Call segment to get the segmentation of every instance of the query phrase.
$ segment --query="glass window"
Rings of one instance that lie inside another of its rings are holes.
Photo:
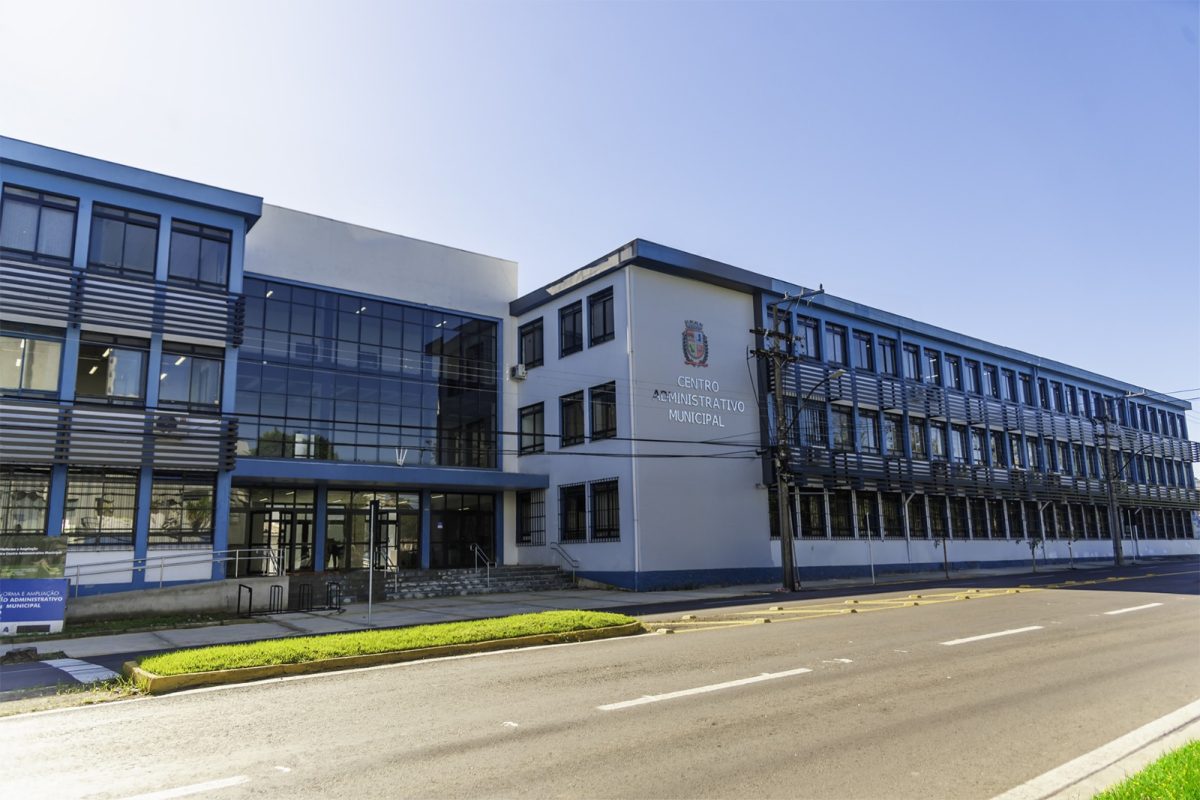
[[[930,456],[932,460],[938,460],[942,461],[947,460],[947,436],[945,423],[931,422],[929,426],[929,434]]]
[[[938,386],[942,385],[941,364],[941,357],[940,352],[926,348],[924,352],[925,358],[925,381]]]
[[[1066,407],[1064,401],[1063,387],[1061,383],[1055,382],[1051,382],[1051,408],[1057,412],[1066,412]]]
[[[589,346],[594,346],[612,340],[615,336],[613,288],[609,288],[588,297],[589,339]]]
[[[0,252],[31,260],[69,265],[73,257],[75,226],[78,204],[78,199],[5,184],[0,202]]]
[[[582,302],[578,301],[559,310],[560,356],[564,356],[583,350],[583,341]]]
[[[215,482],[213,476],[192,476],[162,475],[156,473],[153,478],[150,517],[149,545],[211,545],[213,538],[213,517]]]
[[[46,533],[46,520],[50,483],[49,471],[2,467],[0,471],[0,535],[38,535]]]
[[[977,394],[982,394],[982,386],[981,367],[979,362],[968,359],[965,363],[965,390],[970,393]]]
[[[519,345],[520,349],[519,360],[527,369],[542,366],[544,362],[543,318],[539,318],[520,326],[519,331]]]
[[[1043,378],[1039,378],[1037,382],[1038,388],[1039,399],[1041,407],[1045,409],[1051,409],[1050,393],[1047,381]]]
[[[898,376],[897,345],[896,341],[892,339],[882,337],[878,337],[877,341],[878,345],[880,365],[880,372],[885,375]]]
[[[582,443],[584,439],[584,404],[583,391],[560,397],[560,446],[568,446]]]
[[[26,393],[56,393],[59,385],[59,371],[62,345],[60,339],[37,338],[27,335],[14,335],[10,333],[0,334],[0,390],[9,395],[20,395]]]
[[[227,230],[177,220],[172,223],[168,273],[171,279],[192,283],[222,287],[227,286],[232,233]]]
[[[517,537],[516,542],[518,546],[537,546],[545,544],[545,490],[536,490],[516,493],[517,513]]]
[[[903,348],[904,352],[905,366],[905,377],[911,380],[921,380],[922,373],[918,346],[906,344]]]
[[[68,473],[65,510],[62,535],[68,536],[68,545],[132,547],[133,543],[138,477],[136,473],[109,472],[94,472],[71,468]]]
[[[586,518],[586,491],[584,484],[568,485],[559,487],[560,535],[558,539],[562,542],[577,542],[586,541],[587,531]]]
[[[795,334],[795,341],[797,349],[797,353],[800,357],[819,360],[821,356],[820,351],[817,320],[801,316],[796,318],[797,324]]]
[[[984,465],[988,463],[985,448],[985,442],[986,434],[982,429],[974,428],[970,428],[971,454],[972,463],[976,465]]]
[[[1034,402],[1032,380],[1031,376],[1027,374],[1019,373],[1020,395],[1021,402],[1026,405],[1033,406]]]
[[[1001,372],[1003,380],[1003,399],[1007,401],[1016,402],[1018,398],[1016,376],[1014,371],[1007,369],[1002,369]]]
[[[963,390],[964,384],[961,360],[959,356],[947,354],[946,359],[948,383],[949,388],[961,391]]]
[[[798,433],[798,440],[802,445],[817,447],[828,447],[828,435],[825,412],[825,403],[818,401],[809,400],[804,403]]]
[[[76,392],[79,396],[94,399],[105,399],[111,402],[136,402],[144,399],[146,351],[142,346],[131,346],[115,338],[110,341],[82,341],[80,347],[76,377]]]
[[[825,337],[826,357],[829,362],[848,366],[846,332],[845,327],[826,323],[825,328]]]
[[[616,386],[615,381],[602,385],[589,388],[591,427],[591,438],[595,440],[615,437],[617,433],[616,396]]]
[[[875,369],[875,361],[873,343],[871,334],[863,332],[854,332],[855,361],[855,367],[873,372]]]
[[[915,459],[927,459],[928,455],[925,424],[925,419],[917,417],[911,417],[909,420],[909,435],[911,450],[911,456]]]
[[[618,540],[620,535],[619,502],[618,482],[614,479],[590,483],[591,495],[592,539],[597,540]]]
[[[99,267],[132,274],[153,275],[155,270],[159,217],[155,215],[98,204],[93,206],[88,262],[90,266]]]
[[[841,451],[854,452],[854,434],[853,415],[851,409],[839,406],[834,406],[831,411],[831,417],[833,429],[833,447]]]
[[[544,403],[539,403],[519,409],[519,455],[544,452]]]
[[[888,454],[900,457],[904,457],[903,434],[903,420],[901,416],[893,414],[884,414],[884,445]]]
[[[860,452],[870,454],[878,454],[880,450],[880,442],[878,412],[861,409],[858,413],[858,440]]]
[[[959,463],[965,463],[967,458],[968,442],[968,436],[966,426],[956,424],[951,426],[950,437],[950,456],[952,462]]]
[[[985,389],[986,394],[994,398],[1000,398],[1001,393],[998,368],[993,365],[986,365],[984,368]]]
[[[1003,433],[999,431],[989,431],[991,465],[998,468],[1007,467],[1008,463]]]
[[[218,410],[220,406],[223,362],[217,354],[195,349],[173,351],[170,345],[164,345],[164,351],[161,358],[159,374],[159,402],[164,405],[179,404],[202,410]]]

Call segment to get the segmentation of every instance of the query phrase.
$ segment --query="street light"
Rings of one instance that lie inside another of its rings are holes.
[[[1097,414],[1095,418],[1104,425],[1104,466],[1109,529],[1113,545],[1114,566],[1124,566],[1124,559],[1120,521],[1114,482],[1124,471],[1136,456],[1153,446],[1148,445],[1134,453],[1130,457],[1120,469],[1114,472],[1110,454],[1111,438],[1109,426],[1112,419],[1106,402],[1097,403]],[[1122,400],[1145,394],[1144,392],[1128,392],[1120,398],[1114,398],[1114,411],[1116,399]]]

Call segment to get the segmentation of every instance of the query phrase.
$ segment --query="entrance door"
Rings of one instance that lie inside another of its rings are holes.
[[[249,547],[254,548],[267,548],[277,552],[283,570],[287,573],[313,569],[313,528],[310,514],[288,510],[257,510],[250,513]]]

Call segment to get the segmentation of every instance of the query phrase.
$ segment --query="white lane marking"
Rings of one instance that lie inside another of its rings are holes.
[[[793,676],[811,672],[809,668],[799,668],[776,673],[763,673],[757,676],[657,695],[650,695],[632,700],[597,706],[597,710],[608,711],[615,710],[688,696],[706,693],[781,678]]]
[[[823,659],[822,663],[837,663],[846,664],[853,663],[853,661],[849,659],[843,658],[834,658],[836,659],[824,660]]]
[[[976,636],[941,642],[942,645],[948,646],[952,646],[999,637],[1011,635],[1030,631],[1043,629],[1043,626],[1035,625]]]
[[[169,789],[124,798],[124,800],[166,800],[240,785],[251,781],[248,776],[241,775]]]
[[[117,673],[102,666],[78,659],[65,658],[48,660],[41,662],[65,672],[80,683],[88,683],[100,680],[109,680],[117,677]]]
[[[1083,780],[1157,740],[1195,721],[1200,718],[1200,699],[1141,727],[1113,741],[1037,777],[998,796],[993,800],[1039,800],[1055,794]]]
[[[1164,604],[1160,602],[1156,602],[1138,606],[1125,608],[1106,612],[1103,613],[1106,615],[1117,615],[1146,609],[1160,606]]]
[[[280,772],[287,773],[291,771],[291,768],[284,766],[276,766],[275,769]]]

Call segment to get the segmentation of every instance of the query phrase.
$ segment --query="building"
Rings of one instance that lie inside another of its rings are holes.
[[[1111,442],[1127,550],[1141,554],[1197,554],[1193,464],[1200,448],[1187,438],[1183,401],[826,295],[794,303],[800,287],[638,239],[545,288],[516,299],[516,263],[263,204],[262,199],[0,137],[0,537],[32,536],[66,542],[67,573],[77,593],[114,591],[260,573],[323,576],[361,572],[369,562],[368,513],[375,501],[382,544],[376,562],[393,569],[471,568],[482,561],[570,566],[586,578],[621,587],[647,588],[778,579],[781,556],[773,515],[774,373],[753,353],[781,340],[762,331],[779,324],[795,362],[782,372],[796,560],[804,577],[958,565],[1027,563],[1034,542],[1039,559],[1112,558],[1105,513],[1104,445]],[[1096,410],[1112,410],[1107,439]]]
[[[804,288],[638,239],[556,282],[514,301],[523,379],[518,390],[520,470],[549,475],[549,489],[519,493],[516,561],[542,560],[544,550],[565,550],[588,578],[634,589],[779,579],[781,562],[771,455],[775,439],[774,369],[755,355],[785,341],[790,363],[781,370],[795,559],[801,577],[831,577],[958,567],[1028,565],[1032,555],[1039,560],[1112,559],[1106,500],[1105,442],[1110,442],[1126,553],[1141,555],[1196,555],[1198,498],[1192,464],[1200,460],[1200,446],[1189,440],[1184,414],[1188,403],[1095,374],[821,293],[798,303]],[[1108,428],[1096,419],[1105,410],[1115,418]]]

